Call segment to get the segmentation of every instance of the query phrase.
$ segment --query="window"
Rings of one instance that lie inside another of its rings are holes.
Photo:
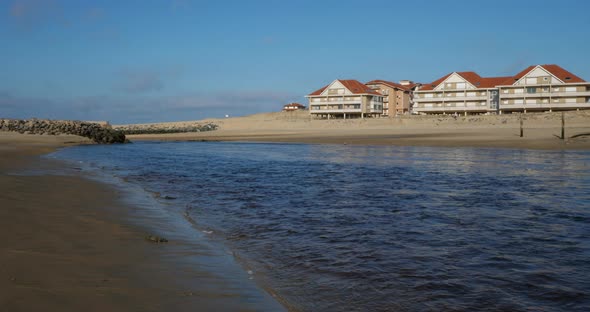
[[[560,90],[559,87],[555,87],[554,89],[553,87],[553,91],[558,92]]]
[[[527,87],[526,89],[528,94],[535,94],[536,92],[536,88],[534,87]]]
[[[543,89],[543,92],[549,92],[549,88],[547,87],[543,87],[542,91]]]
[[[328,94],[331,95],[342,94],[346,93],[343,91],[345,90],[341,88],[335,89],[337,88],[332,88],[328,90]]]
[[[507,94],[508,92],[509,94],[509,90],[505,89],[504,88],[503,93]]]

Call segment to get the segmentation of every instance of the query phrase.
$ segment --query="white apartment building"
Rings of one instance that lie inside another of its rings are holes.
[[[314,118],[324,118],[328,119],[333,118],[352,118],[377,117],[381,115],[383,111],[383,95],[356,80],[334,80],[332,83],[306,96],[309,100],[309,109],[310,115]]]
[[[514,76],[506,77],[480,77],[476,72],[453,72],[429,84],[425,84],[414,92],[414,103],[413,112],[421,114],[450,114],[496,113],[565,110],[590,109],[590,84],[582,79],[557,65],[535,65],[527,68]]]

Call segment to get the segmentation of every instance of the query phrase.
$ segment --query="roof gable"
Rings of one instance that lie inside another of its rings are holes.
[[[540,65],[535,65],[527,67],[527,68],[516,75],[515,75],[513,80],[510,84],[514,85],[533,84],[537,84],[537,78],[542,77],[551,77],[551,83],[563,83],[563,81],[547,70]],[[533,80],[533,82],[529,82],[529,80]]]
[[[328,85],[309,94],[309,96],[329,95],[329,89],[345,89],[343,94],[360,94],[383,95],[378,92],[370,88],[364,84],[356,80],[343,80],[337,79]]]
[[[473,72],[453,72],[445,79],[434,88],[434,90],[443,90],[446,83],[466,83],[466,89],[473,89],[477,88],[478,82],[481,78],[477,73]]]
[[[577,76],[557,65],[553,64],[547,64],[543,65],[533,65],[528,67],[524,70],[515,75],[513,80],[509,85],[526,84],[526,78],[534,78],[543,76],[543,75],[552,77],[551,83],[574,83],[585,82],[583,79]]]

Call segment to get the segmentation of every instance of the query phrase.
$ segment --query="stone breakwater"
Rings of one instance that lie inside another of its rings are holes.
[[[122,143],[126,142],[125,134],[120,131],[113,129],[107,124],[102,125],[98,123],[85,122],[81,121],[54,120],[36,119],[25,120],[13,119],[0,119],[0,131],[18,132],[24,134],[54,135],[67,134],[80,136],[89,138],[97,143],[103,144]]]
[[[177,133],[198,132],[213,131],[218,129],[218,125],[211,123],[200,124],[172,123],[164,123],[160,124],[140,124],[132,125],[116,126],[113,128],[127,135],[140,134],[156,134]]]

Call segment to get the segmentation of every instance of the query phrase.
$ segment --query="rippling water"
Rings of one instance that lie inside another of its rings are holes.
[[[56,157],[82,161],[169,198],[168,202],[198,230],[204,231],[231,248],[256,277],[300,311],[590,311],[590,151],[542,151],[498,149],[445,148],[192,142],[182,143],[146,143],[115,146],[80,146],[59,151]]]

